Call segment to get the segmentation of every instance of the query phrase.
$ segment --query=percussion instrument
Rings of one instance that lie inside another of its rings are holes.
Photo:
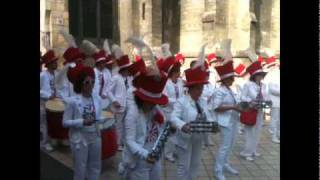
[[[163,149],[166,142],[170,133],[170,130],[171,126],[170,122],[166,122],[164,129],[162,131],[158,137],[150,153],[151,155],[151,157],[156,158],[154,159],[159,160]]]
[[[191,130],[192,133],[217,133],[219,130],[218,124],[217,122],[201,121],[193,121],[189,123]]]
[[[258,101],[258,105],[257,103],[258,107],[259,108],[264,109],[268,109],[272,107],[272,101]]]
[[[117,151],[118,147],[117,140],[117,136],[115,126],[115,120],[112,113],[108,111],[102,111],[103,116],[107,119],[106,120],[101,126],[101,133],[102,151],[102,160],[109,158],[115,155]]]
[[[64,104],[61,99],[57,98],[51,100],[49,100],[45,103],[46,113],[47,122],[48,130],[48,136],[55,139],[59,139],[61,140],[68,139],[68,129],[63,127],[62,123],[63,117],[63,113],[65,108]]]

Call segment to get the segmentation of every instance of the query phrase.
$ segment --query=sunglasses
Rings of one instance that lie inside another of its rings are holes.
[[[82,83],[85,85],[94,84],[96,82],[93,80],[87,80]]]

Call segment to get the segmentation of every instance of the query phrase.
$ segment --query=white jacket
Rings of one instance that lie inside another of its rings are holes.
[[[87,145],[87,143],[84,138],[83,139],[82,132],[84,127],[83,123],[84,119],[82,118],[82,114],[84,106],[82,103],[82,95],[76,95],[74,96],[69,98],[69,101],[67,101],[66,106],[63,117],[63,125],[65,128],[69,128],[69,138],[70,142],[75,143],[84,143],[84,145]],[[105,119],[104,118],[101,113],[102,111],[101,104],[101,100],[99,96],[95,95],[93,95],[93,100],[96,112],[96,117],[97,123],[103,123]]]
[[[102,72],[100,71],[96,68],[94,68],[95,76],[95,82],[93,90],[93,93],[99,95],[100,90],[101,86],[101,80],[100,75],[103,75],[104,81],[104,86],[102,88],[102,94],[107,97],[111,102],[113,98],[113,94],[110,91],[110,87],[111,87],[113,82],[112,80],[110,71],[108,69],[104,69]]]
[[[74,93],[73,85],[72,83],[67,80],[69,79],[64,79],[62,87],[59,90],[58,88],[58,93],[64,101],[66,101],[71,97],[76,95],[75,91]]]
[[[162,108],[165,113],[171,113],[173,110],[174,105],[177,100],[179,98],[183,96],[184,94],[184,83],[182,79],[180,78],[179,77],[176,84],[171,81],[173,80],[169,79],[168,79],[165,87],[163,91],[164,94],[168,96],[168,100],[169,100],[168,104]],[[179,87],[178,88],[179,97],[177,98],[176,99],[176,95],[175,86]]]
[[[48,70],[47,70],[40,72],[40,98],[43,100],[48,100],[50,96],[52,96],[54,92],[51,87],[50,84],[50,79],[52,79],[53,82],[51,82],[52,83],[54,83],[54,78],[52,74],[50,74]],[[59,95],[56,89],[56,96],[58,96]],[[57,71],[54,71],[55,76],[57,73]]]
[[[267,83],[268,87],[268,92],[271,100],[273,104],[271,105],[274,107],[279,108],[280,106],[280,70],[278,67],[274,67],[276,68],[271,69],[268,73],[265,78],[265,82]]]
[[[171,114],[171,118],[168,120],[170,121],[178,128],[177,135],[177,145],[183,148],[186,148],[187,142],[187,141],[191,141],[190,140],[193,135],[203,135],[202,133],[198,134],[188,134],[181,131],[182,127],[187,123],[196,120],[196,118],[198,114],[194,100],[189,96],[191,95],[184,95],[183,97],[179,98],[177,102],[175,103],[173,111]],[[207,118],[207,121],[214,121],[214,120],[211,115],[208,111],[207,107],[207,103],[201,98],[199,98],[198,102],[201,107]]]
[[[112,95],[110,95],[111,101],[111,102],[118,101],[121,106],[121,108],[117,109],[113,109],[114,112],[124,112],[126,108],[126,100],[127,90],[125,84],[125,80],[123,76],[119,74],[115,74],[112,78],[112,82],[111,84],[110,91]],[[129,84],[129,81],[128,82]]]
[[[243,90],[241,96],[241,101],[250,102],[256,99],[257,96],[259,92],[260,88],[255,82],[249,81],[243,86]],[[265,101],[268,100],[270,100],[266,85],[262,82],[262,95]]]
[[[213,97],[213,95],[215,91],[215,87],[209,82],[209,83],[204,85],[203,91],[201,95],[201,98],[203,98],[207,104],[211,104]],[[211,106],[208,106],[208,109],[209,111],[213,109],[212,108]]]
[[[217,72],[216,69],[211,66],[209,68],[210,75],[209,73],[209,81],[212,85],[215,89],[218,85],[217,81],[220,80],[220,77]]]
[[[239,103],[240,99],[238,94],[231,90],[229,90],[223,85],[216,89],[213,100],[210,106],[212,106],[213,110],[214,110],[221,106],[222,105],[234,105],[238,103]],[[233,110],[228,110],[230,111],[220,112],[214,112],[216,116],[218,122],[220,126],[227,127],[232,126],[232,121],[238,121],[239,119],[239,114],[238,112]]]
[[[147,128],[151,126],[153,121],[152,117],[153,117],[155,110],[161,110],[156,105],[147,118],[142,111],[138,109],[136,103],[131,103],[128,107],[124,122],[125,147],[122,155],[122,162],[126,166],[133,168],[136,164],[139,159],[146,159],[148,155],[150,150],[148,150],[144,147],[145,145],[146,139],[148,135]],[[161,133],[162,125],[157,124],[158,132]]]

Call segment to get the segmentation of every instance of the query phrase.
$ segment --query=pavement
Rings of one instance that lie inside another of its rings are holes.
[[[244,135],[238,135],[237,140],[233,149],[230,159],[232,166],[239,171],[239,175],[237,176],[232,175],[225,172],[225,176],[227,180],[280,180],[280,144],[275,144],[271,142],[271,136],[267,129],[268,129],[269,121],[265,121],[260,142],[258,146],[258,151],[263,156],[259,157],[256,157],[254,161],[250,162],[239,156],[239,154],[243,147],[244,143]],[[197,180],[215,180],[214,173],[215,156],[218,148],[220,135],[209,135],[215,145],[210,146],[203,150],[201,165],[199,169],[199,175]],[[117,155],[104,161],[102,171],[101,180],[118,180],[120,179],[117,173],[117,167],[121,157],[121,153],[117,153]],[[72,171],[72,160],[70,151],[68,147],[60,147],[54,151],[46,154],[56,160],[63,164],[68,174],[71,169]],[[176,180],[176,164],[163,160],[162,163],[162,180]],[[42,170],[42,175],[44,178],[48,171]],[[49,161],[45,161],[41,164],[53,163]],[[52,168],[49,165],[43,167]],[[65,176],[67,180],[71,176]]]

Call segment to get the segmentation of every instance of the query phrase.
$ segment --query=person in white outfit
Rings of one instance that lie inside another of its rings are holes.
[[[47,69],[47,70],[42,71],[40,74],[40,103],[41,109],[40,107],[41,112],[40,121],[40,130],[42,133],[42,139],[41,146],[42,146],[48,151],[52,151],[53,149],[48,136],[48,131],[46,115],[45,106],[46,101],[52,99],[56,98],[58,95],[57,90],[55,86],[55,77],[57,73],[57,62],[58,58],[55,54],[53,50],[48,50],[42,57],[42,64],[44,64]]]
[[[127,180],[160,180],[161,176],[161,161],[156,159],[155,157],[151,155],[152,148],[161,132],[165,119],[165,118],[158,105],[164,105],[168,103],[168,97],[163,94],[162,93],[168,77],[162,72],[159,74],[150,74],[148,69],[147,73],[141,73],[137,78],[142,82],[137,83],[136,90],[133,90],[134,102],[129,105],[124,121],[124,149],[122,153],[122,160],[119,166],[119,172],[120,176]]]
[[[125,113],[126,107],[126,99],[127,91],[129,88],[129,76],[128,67],[131,65],[130,62],[128,55],[124,55],[117,59],[116,62],[119,68],[119,72],[112,77],[112,81],[110,89],[110,92],[114,95],[110,97],[113,104],[112,103],[111,109],[115,115],[117,132],[118,140],[117,139],[119,151],[123,149],[124,142],[123,141],[123,121]]]
[[[266,89],[266,85],[262,81],[266,74],[262,69],[261,62],[255,60],[246,70],[250,75],[250,80],[244,85],[243,90],[241,96],[241,101],[250,103],[250,106],[257,110],[257,114],[255,114],[256,118],[256,123],[253,125],[245,125],[245,145],[243,151],[239,154],[244,157],[249,161],[253,161],[255,156],[260,156],[261,154],[257,152],[257,149],[260,139],[263,121],[263,109],[258,107],[258,101],[265,101],[269,100],[268,93]]]
[[[159,69],[167,73],[168,73],[168,79],[166,85],[164,89],[164,94],[168,96],[169,100],[168,104],[162,107],[164,114],[165,112],[166,119],[170,119],[171,114],[173,110],[174,105],[179,98],[183,96],[184,92],[184,85],[183,81],[180,77],[181,72],[180,71],[181,63],[175,59],[175,57],[171,56],[162,61],[163,62],[157,65],[159,65]],[[167,142],[165,145],[165,157],[168,161],[173,162],[175,162],[175,145],[176,137],[175,133],[172,133],[169,137]]]
[[[207,103],[200,97],[202,93],[204,84],[208,83],[207,78],[207,73],[203,66],[196,67],[188,69],[185,72],[187,82],[186,82],[185,86],[188,87],[188,94],[178,99],[174,106],[173,112],[172,112],[170,120],[177,128],[177,136],[176,149],[178,157],[177,164],[177,179],[182,180],[196,180],[197,178],[200,165],[201,161],[202,147],[204,139],[205,133],[191,133],[189,123],[196,120],[213,121],[213,120],[207,109]]]
[[[101,113],[102,109],[101,104],[101,98],[92,92],[95,81],[95,74],[93,68],[89,67],[85,67],[81,65],[77,65],[76,67],[69,70],[68,78],[73,84],[76,95],[70,98],[66,105],[63,117],[63,126],[69,129],[69,135],[71,151],[73,160],[74,174],[74,180],[98,180],[101,172],[101,142],[100,129],[97,123],[102,123],[104,120]]]
[[[111,56],[106,56],[106,54],[104,50],[100,50],[100,51],[94,54],[93,57],[95,61],[95,66],[94,70],[95,74],[95,82],[96,82],[94,86],[93,93],[97,94],[102,100],[102,108],[104,109],[108,107],[111,103],[111,102],[113,95],[110,90],[110,88],[112,85],[112,79],[110,71],[106,69],[106,65],[112,63],[112,61]]]
[[[236,78],[233,84],[233,85],[235,88],[237,94],[240,95],[241,95],[244,84],[246,83],[249,77],[248,73],[246,71],[246,66],[244,64],[240,63],[234,68],[235,73],[236,73],[238,78]],[[244,131],[244,125],[240,123],[239,128],[239,134],[242,135]]]
[[[268,74],[266,76],[264,80],[268,85],[268,90],[271,101],[272,101],[271,116],[270,130],[272,134],[272,142],[276,143],[280,143],[279,136],[280,138],[280,71],[278,63],[277,64],[276,59],[274,56],[269,58],[266,61],[266,65],[268,70]]]
[[[241,111],[237,104],[239,103],[239,95],[231,89],[231,87],[234,81],[235,74],[233,66],[233,61],[230,61],[223,65],[215,67],[220,76],[221,86],[216,89],[212,104],[211,105],[215,112],[220,129],[221,135],[220,143],[218,152],[216,156],[215,175],[218,180],[225,180],[224,174],[224,170],[235,175],[239,175],[238,171],[231,167],[229,159],[233,146],[235,142],[238,131],[239,121],[239,112]]]

